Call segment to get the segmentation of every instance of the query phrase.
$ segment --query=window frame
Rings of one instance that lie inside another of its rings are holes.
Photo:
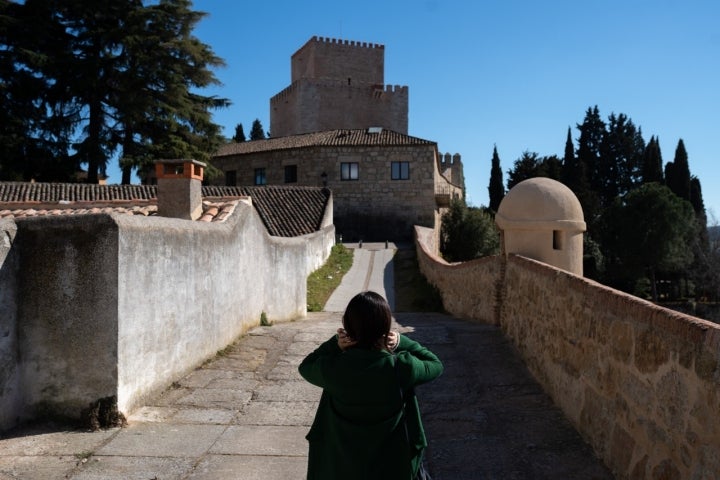
[[[254,185],[258,186],[267,185],[267,181],[266,170],[264,167],[254,168]]]
[[[341,168],[341,172],[340,177],[341,181],[359,181],[359,162],[341,162],[340,166]]]
[[[410,161],[391,161],[391,180],[395,181],[398,180],[410,180]],[[397,172],[395,171],[397,167]]]

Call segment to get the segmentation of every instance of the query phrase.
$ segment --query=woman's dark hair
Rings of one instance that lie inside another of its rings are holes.
[[[380,340],[390,332],[392,317],[391,311],[388,303],[382,296],[372,291],[366,291],[358,294],[349,302],[343,317],[343,325],[348,335],[357,342],[357,347],[370,349],[375,348]]]

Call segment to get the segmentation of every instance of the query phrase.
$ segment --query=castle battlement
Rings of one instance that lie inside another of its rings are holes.
[[[270,128],[274,135],[289,135],[301,132],[347,128],[363,128],[368,125],[378,125],[403,133],[407,133],[409,87],[400,85],[386,85],[384,75],[384,45],[374,43],[318,36],[313,36],[291,56],[291,85],[270,99]]]
[[[320,80],[313,80],[309,82],[315,87],[326,88],[341,88],[346,91],[350,90],[362,93],[370,93],[382,95],[394,95],[407,96],[409,92],[409,86],[393,85],[374,85],[371,90],[368,90],[368,85],[354,85],[348,86],[346,82],[341,80],[325,79]],[[272,106],[285,101],[292,97],[300,87],[299,84],[304,80],[300,80],[293,83],[269,99]]]
[[[314,36],[310,41],[321,43],[325,43],[341,45],[345,45],[357,47],[362,48],[374,48],[385,49],[384,45],[366,42],[355,41],[344,39],[339,39],[328,37],[324,37]]]

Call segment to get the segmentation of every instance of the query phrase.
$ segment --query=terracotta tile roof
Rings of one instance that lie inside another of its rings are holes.
[[[8,217],[23,218],[28,216],[115,213],[134,215],[157,215],[156,185],[114,185],[0,182],[0,218]],[[202,186],[203,214],[197,221],[210,222],[223,221],[232,214],[239,200],[244,197],[250,197],[269,233],[274,236],[291,237],[315,232],[320,228],[330,196],[329,190],[316,187],[282,186],[241,187]]]
[[[371,133],[371,129],[354,129],[352,130],[332,130],[259,140],[228,144],[221,147],[215,155],[217,157],[246,154],[279,150],[304,148],[320,146],[358,146],[381,145],[386,146],[409,145],[435,145],[435,142],[410,136],[386,129],[381,129],[376,133]]]

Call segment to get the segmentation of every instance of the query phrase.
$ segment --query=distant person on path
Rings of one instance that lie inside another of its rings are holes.
[[[387,302],[380,294],[369,291],[356,295],[348,304],[342,320],[343,328],[304,359],[299,367],[299,372],[309,383],[324,388],[312,427],[306,437],[309,441],[308,480],[412,480],[421,464],[423,452],[427,445],[418,405],[413,388],[436,378],[443,372],[443,366],[437,356],[420,344],[396,332],[391,332],[392,313]],[[405,403],[405,419],[402,414],[400,390],[402,386]]]

